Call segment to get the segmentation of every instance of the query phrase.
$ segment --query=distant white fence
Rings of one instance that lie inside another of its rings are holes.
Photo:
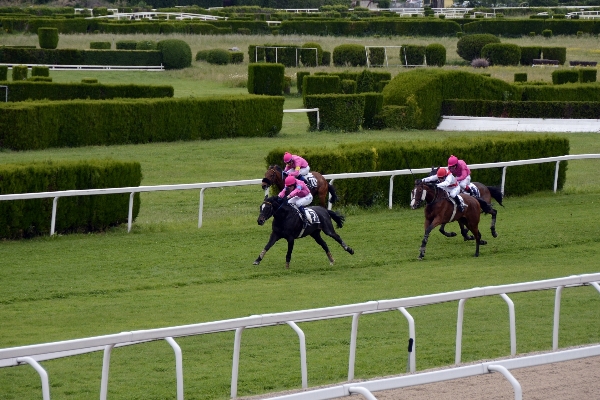
[[[555,294],[553,332],[553,351],[558,350],[558,345],[561,293],[565,287],[592,285],[600,294],[600,272],[553,279],[472,289],[398,299],[374,301],[340,306],[270,314],[255,315],[241,318],[173,327],[133,331],[81,339],[0,349],[0,367],[28,364],[35,368],[41,377],[43,400],[50,400],[50,388],[48,375],[38,361],[47,360],[104,350],[100,396],[100,400],[106,400],[111,350],[116,346],[131,345],[156,340],[166,340],[175,352],[177,387],[177,400],[183,400],[183,369],[181,349],[173,338],[229,331],[235,331],[231,384],[231,398],[236,398],[242,333],[244,329],[261,328],[284,324],[288,325],[299,335],[302,387],[308,388],[305,336],[296,323],[352,317],[349,353],[348,382],[354,379],[354,373],[358,325],[360,315],[392,311],[400,311],[407,319],[409,326],[409,340],[416,346],[415,324],[407,308],[430,305],[454,301],[459,301],[457,324],[455,364],[460,363],[464,303],[469,299],[500,295],[509,305],[509,315],[511,355],[516,355],[516,332],[514,306],[507,294],[550,289],[556,289]],[[451,369],[434,373],[420,374],[369,382],[364,382],[282,397],[288,399],[306,400],[327,399],[348,395],[354,392],[368,395],[370,391],[409,386],[486,373],[493,369],[491,365],[515,368],[531,365],[538,365],[517,359],[485,363],[473,366]],[[538,359],[537,363],[554,362],[582,357],[577,351],[558,355],[550,354]],[[409,360],[409,372],[416,372],[416,347],[413,347]],[[600,346],[596,346],[587,355],[600,354]],[[352,391],[357,387],[364,388],[357,391]]]
[[[13,194],[0,195],[0,201],[53,198],[53,203],[50,234],[54,236],[56,223],[56,211],[59,198],[64,197],[129,193],[130,195],[128,218],[128,231],[130,231],[132,224],[133,202],[135,193],[181,190],[200,190],[200,200],[199,207],[198,228],[202,227],[202,219],[205,190],[211,188],[257,185],[261,184],[262,179],[188,184],[145,186],[99,189],[75,190],[48,192]],[[501,190],[503,194],[507,167],[553,162],[556,164],[553,191],[557,192],[558,177],[560,162],[568,160],[595,159],[600,158],[600,154],[579,154],[524,160],[479,164],[469,164],[469,169],[503,168],[501,184]],[[392,209],[393,180],[395,176],[430,173],[430,168],[420,168],[412,170],[408,169],[389,171],[382,171],[351,173],[328,174],[322,175],[332,183],[337,179],[346,179],[390,176],[390,181],[388,205]]]

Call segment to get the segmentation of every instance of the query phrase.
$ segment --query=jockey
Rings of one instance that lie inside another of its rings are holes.
[[[303,221],[306,222],[306,216],[304,207],[312,202],[313,197],[308,188],[304,182],[290,175],[285,178],[285,188],[277,195],[281,198],[287,197],[289,205],[290,204],[297,207],[301,214]]]
[[[460,191],[460,187],[456,179],[452,173],[448,170],[442,167],[440,167],[435,175],[422,179],[423,182],[433,182],[437,180],[438,182],[436,186],[440,188],[445,190],[448,194],[456,203],[458,198],[458,206],[460,211],[462,212],[468,207],[464,202],[463,198],[459,195]]]
[[[470,192],[470,188],[469,185],[471,181],[470,170],[467,165],[463,160],[459,160],[455,155],[451,155],[448,160],[448,168],[455,177],[462,191]]]
[[[299,156],[291,154],[287,152],[283,155],[283,160],[286,165],[284,171],[288,176],[292,176],[297,178],[306,183],[307,182],[304,176],[309,173],[310,169],[308,162],[306,160]]]

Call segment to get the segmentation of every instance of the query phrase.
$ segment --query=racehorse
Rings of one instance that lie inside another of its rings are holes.
[[[319,172],[311,172],[317,182],[316,187],[309,187],[314,198],[319,198],[319,203],[323,208],[328,208],[328,203],[327,194],[331,193],[331,198],[330,202],[334,203],[337,199],[335,188],[330,184],[327,181]],[[262,189],[265,190],[274,184],[280,192],[285,186],[284,182],[285,178],[283,173],[283,169],[277,165],[270,165],[262,181]]]
[[[458,221],[462,233],[465,240],[469,240],[467,234],[469,230],[473,233],[476,243],[476,251],[474,256],[479,256],[479,246],[488,243],[481,239],[481,234],[479,231],[478,226],[482,209],[487,210],[492,207],[483,200],[479,200],[474,197],[468,196],[463,197],[464,201],[468,207],[462,213],[457,206],[451,202],[446,191],[439,188],[434,183],[426,183],[419,179],[416,179],[414,188],[411,193],[411,209],[417,209],[423,201],[426,203],[425,212],[425,232],[420,249],[419,260],[423,259],[430,232],[437,226],[443,224]]]
[[[502,203],[503,197],[501,190],[496,187],[491,186],[487,186],[479,182],[471,182],[471,184],[475,185],[479,192],[480,198],[490,205],[493,198],[500,205],[504,207]],[[486,213],[491,214],[491,233],[495,239],[498,235],[495,228],[496,223],[497,211],[492,206]],[[452,237],[456,236],[456,232],[445,232],[445,224],[442,224],[439,230],[442,234],[448,237]],[[432,168],[429,176],[436,175],[438,168]],[[470,192],[464,192],[461,194],[467,194],[471,195]],[[473,236],[469,236],[469,240],[473,240]]]
[[[319,222],[314,222],[315,216],[313,215],[313,222],[306,227],[299,214],[299,211],[277,196],[273,196],[265,199],[260,208],[259,216],[257,220],[258,224],[262,226],[271,216],[273,217],[272,230],[269,240],[265,247],[253,264],[256,265],[260,264],[266,253],[279,239],[283,238],[287,240],[288,244],[288,248],[286,256],[286,269],[290,268],[289,267],[295,239],[310,236],[320,245],[326,253],[331,265],[333,265],[334,260],[326,243],[321,236],[321,231],[327,235],[335,239],[346,251],[352,255],[354,254],[354,250],[345,243],[335,231],[333,225],[332,220],[336,222],[338,228],[342,228],[345,218],[338,213],[319,206],[305,208],[313,211]]]

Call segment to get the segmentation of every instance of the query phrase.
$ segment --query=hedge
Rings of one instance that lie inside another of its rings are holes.
[[[8,67],[6,66],[0,66],[0,81],[7,81],[8,79]]]
[[[0,103],[0,147],[18,150],[41,149],[52,147],[68,147],[173,141],[241,137],[273,136],[281,130],[284,97],[242,95],[198,98],[90,100],[52,101],[10,103]]]
[[[461,27],[456,21],[435,19],[417,19],[413,20],[394,18],[374,18],[367,20],[359,20],[355,21],[339,19],[329,20],[286,20],[281,23],[279,27],[279,33],[285,35],[298,34],[307,35],[330,36],[360,36],[383,35],[406,36],[455,36],[457,32],[461,32]]]
[[[331,94],[340,93],[341,89],[341,79],[339,76],[329,75],[303,75],[302,94],[304,99],[307,95],[326,94]],[[306,102],[303,103],[306,107]]]
[[[47,65],[119,65],[142,66],[157,66],[162,64],[162,56],[160,51],[112,50],[88,50],[66,49],[56,49],[52,50],[44,49],[14,48],[0,47],[0,63],[44,64]]]
[[[284,85],[285,67],[281,64],[259,63],[248,64],[248,80],[247,87],[250,94],[266,95],[279,96],[283,94]]]
[[[277,148],[268,153],[265,160],[268,165],[279,162],[286,150],[300,155],[309,160],[312,170],[325,174],[355,172],[385,171],[412,168],[446,165],[448,154],[454,154],[471,164],[486,163],[557,156],[569,154],[569,139],[553,135],[531,134],[500,134],[495,136],[479,137],[453,137],[441,142],[430,141],[366,142],[351,144],[343,144],[335,148],[310,147],[289,149]],[[370,206],[374,204],[387,204],[389,188],[389,177],[338,180],[335,184],[339,200],[336,204]],[[509,168],[506,174],[505,191],[506,195],[523,195],[542,190],[553,190],[555,163],[551,163],[535,164]],[[415,176],[405,175],[394,177],[393,202],[402,206],[409,206],[411,192],[414,186]],[[472,170],[472,180],[484,183],[489,186],[500,185],[502,180],[502,167]],[[567,162],[561,162],[557,188],[562,189],[566,179]]]
[[[600,33],[600,21],[590,20],[575,20],[571,19],[567,20],[550,19],[544,20],[528,19],[505,18],[501,19],[483,19],[467,23],[462,26],[465,33],[485,33],[507,37],[516,37],[527,36],[531,32],[541,35],[543,30],[551,30],[554,35],[576,35],[578,31],[595,35]]]
[[[528,118],[549,118],[572,119],[597,119],[600,115],[600,102],[546,101],[505,101],[473,100],[444,100],[442,108],[443,115],[449,115],[483,117]]]
[[[86,189],[140,186],[142,176],[139,162],[125,162],[110,160],[91,160],[75,162],[54,162],[50,161],[25,164],[0,164],[0,194],[6,194]],[[127,221],[128,217],[129,193],[122,194],[64,197],[58,201],[55,232],[60,233],[101,231]],[[50,230],[53,198],[7,201],[0,202],[0,239],[19,239],[48,234]],[[138,216],[140,205],[139,193],[134,196],[133,219]]]
[[[30,100],[62,100],[85,99],[100,100],[118,98],[152,98],[173,97],[174,91],[173,86],[163,85],[140,85],[130,84],[126,85],[112,84],[62,83],[29,82],[24,81],[19,82],[11,82],[6,85],[9,87],[8,101],[15,102]]]
[[[541,59],[541,54],[542,50],[541,46],[522,46],[521,49],[521,55],[520,64],[524,66],[527,65],[532,65],[534,59]]]
[[[307,113],[309,121],[310,130],[322,130],[352,132],[358,131],[363,121],[363,116],[365,108],[365,96],[358,94],[324,94],[322,95],[305,95],[304,102],[306,108],[319,108],[320,120],[320,124],[318,129],[316,123],[316,113]],[[306,79],[311,77],[305,77],[305,85]]]
[[[514,44],[506,43],[491,43],[484,46],[481,51],[481,58],[487,59],[490,63],[490,65],[511,66],[511,65],[515,66],[519,64],[521,57],[521,52],[520,47]]]
[[[54,28],[40,27],[37,32],[40,48],[45,49],[56,49],[59,40],[58,33],[58,29]]]
[[[576,70],[568,70],[556,70],[551,73],[552,79],[552,83],[556,85],[568,83],[577,83],[579,80],[579,72]]]
[[[446,61],[446,49],[443,45],[435,43],[430,43],[432,44],[427,45],[425,51],[425,55],[426,61],[428,66],[436,66],[441,67],[445,65]]]
[[[600,101],[600,88],[599,84],[595,83],[593,84],[576,84],[554,85],[524,85],[520,86],[522,92],[521,101],[591,101],[593,102]]]

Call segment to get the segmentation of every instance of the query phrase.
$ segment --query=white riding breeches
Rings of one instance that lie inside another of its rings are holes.
[[[294,204],[300,206],[306,206],[308,205],[312,202],[313,198],[312,194],[308,194],[308,195],[304,197],[300,197],[296,196],[288,200],[289,205],[290,204]]]
[[[304,168],[301,168],[299,171],[299,175],[303,175],[303,176],[307,175],[310,171],[310,167],[308,166]]]
[[[444,188],[447,192],[449,196],[453,198],[457,196],[460,193],[461,187],[457,185],[458,186],[452,187],[446,187]]]
[[[465,179],[459,182],[458,182],[461,189],[462,190],[464,191],[469,184],[470,184],[471,180],[471,178],[469,174]]]

